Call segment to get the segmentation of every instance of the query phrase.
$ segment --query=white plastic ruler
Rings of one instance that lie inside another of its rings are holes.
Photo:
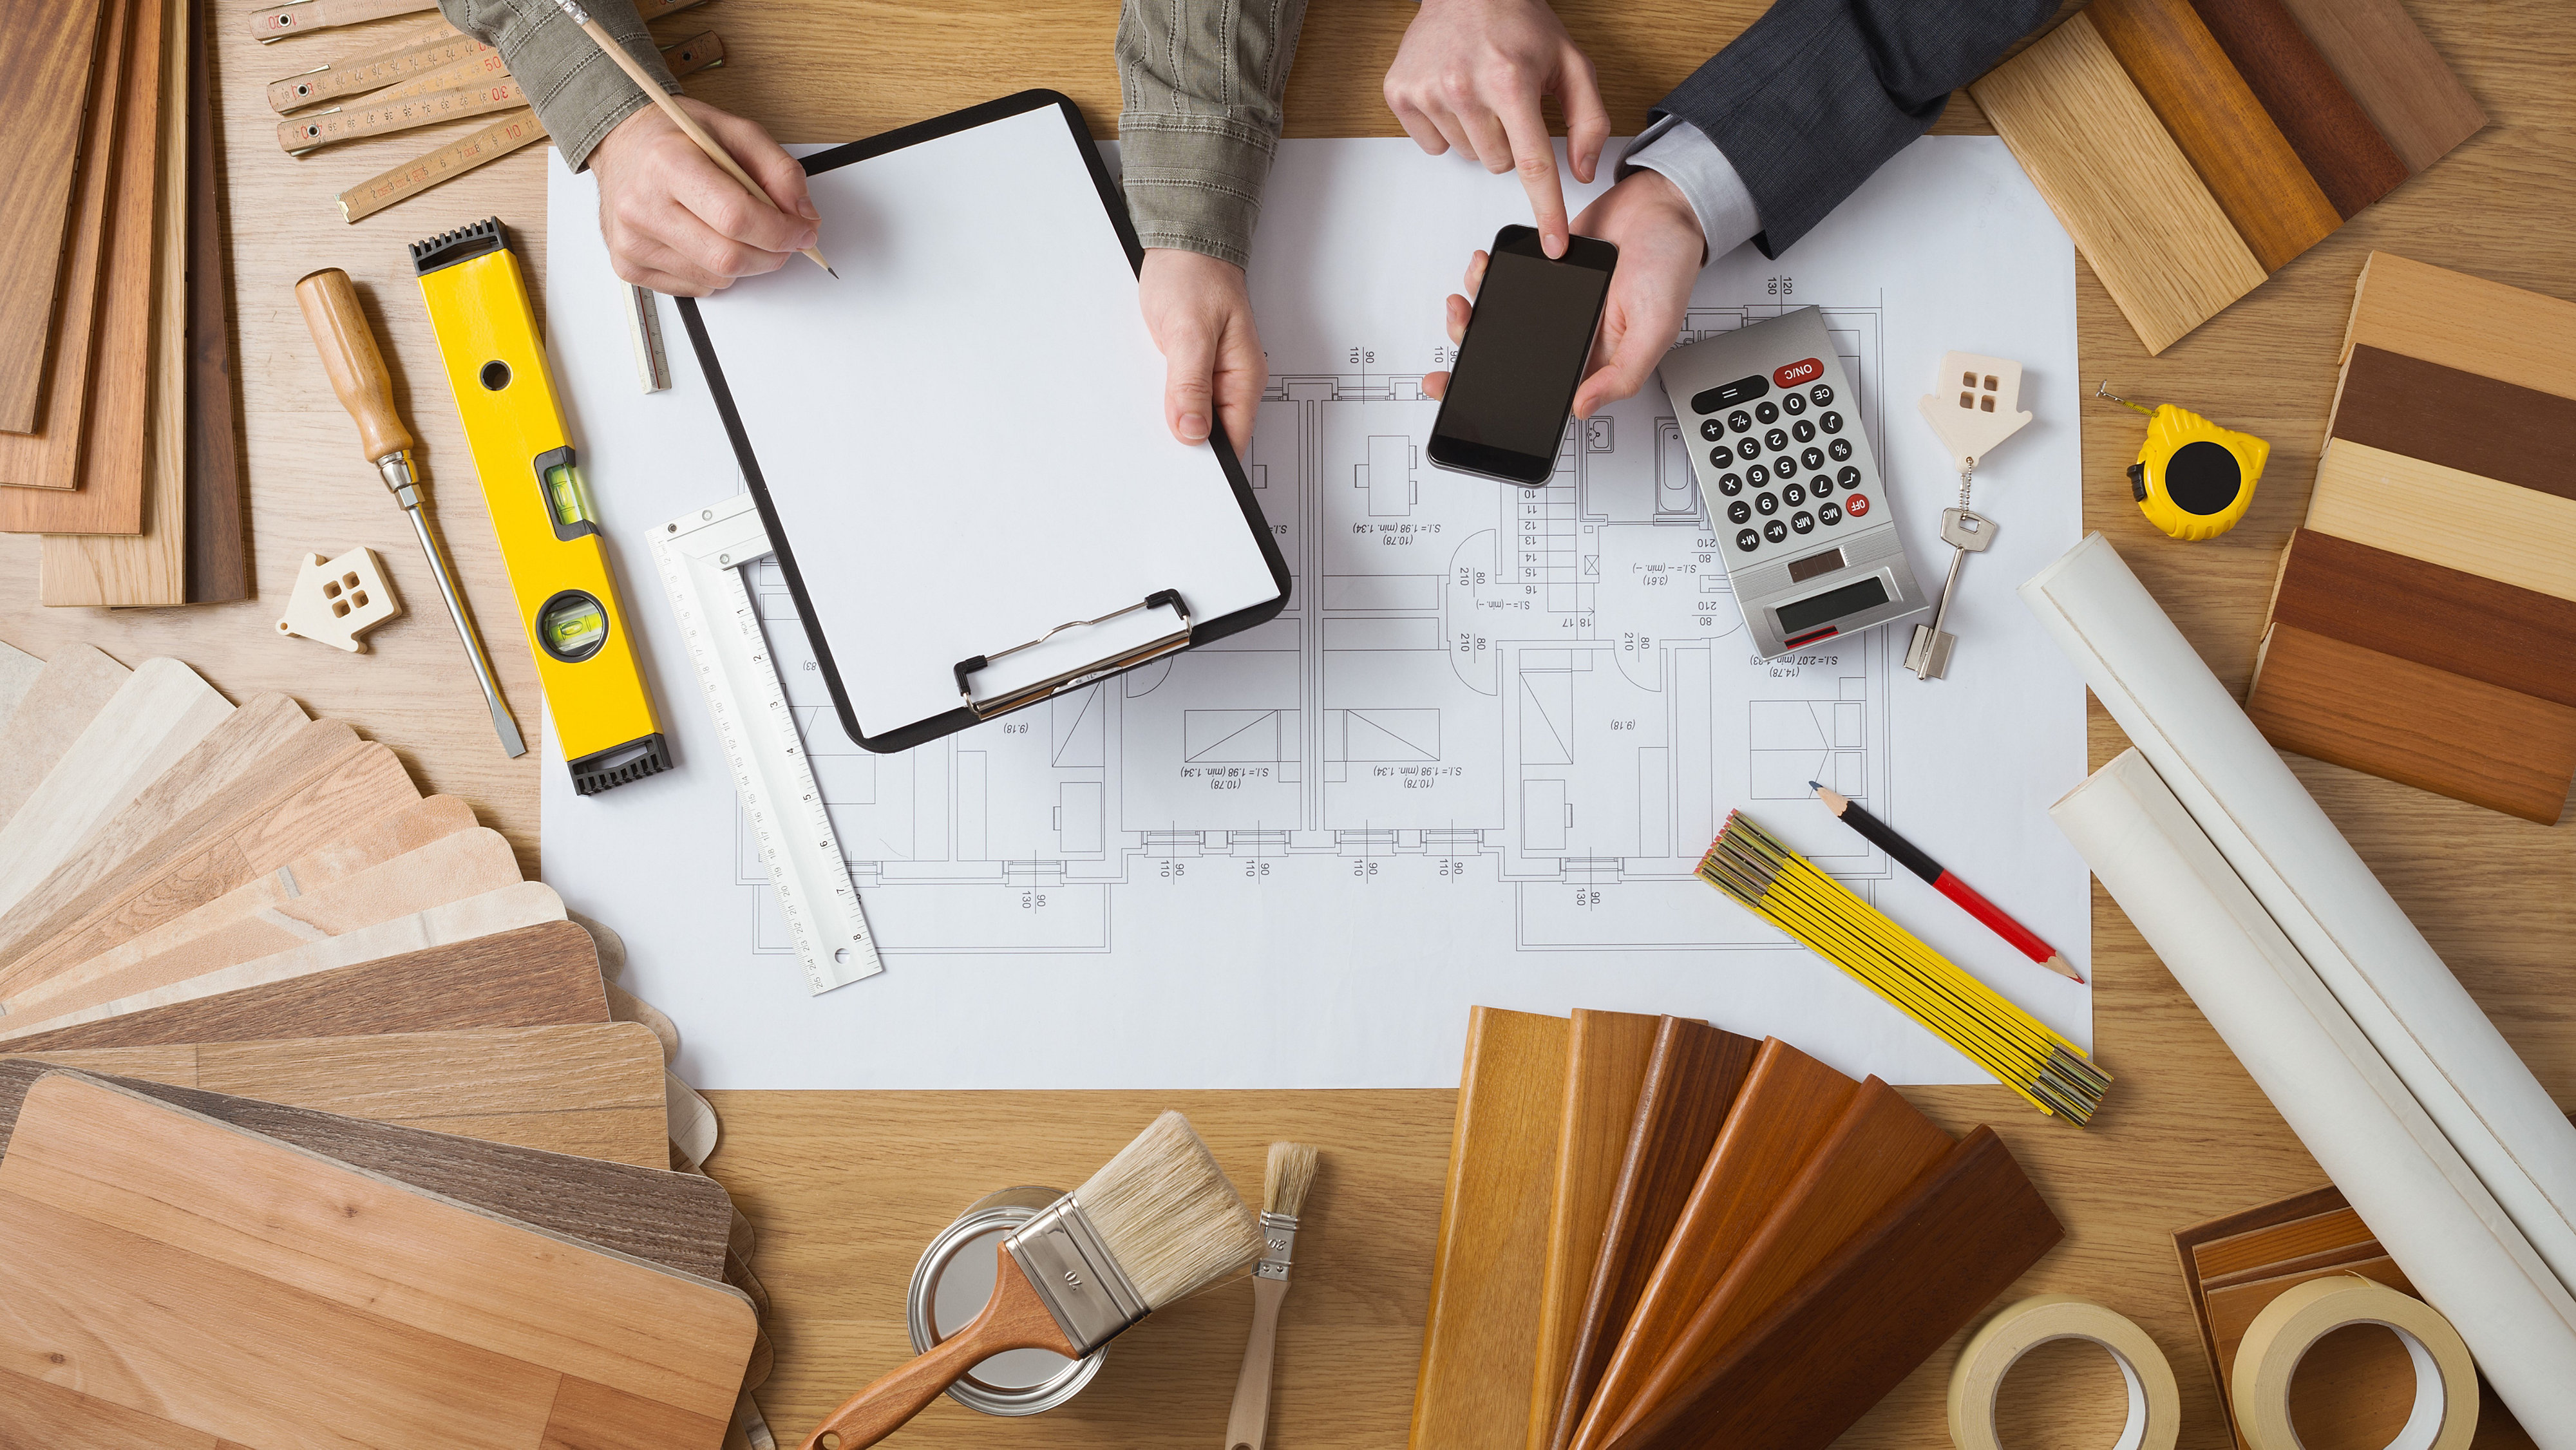
[[[749,588],[739,570],[774,552],[752,499],[747,494],[673,520],[653,536],[656,559],[730,766],[760,859],[766,865],[812,992],[818,995],[884,970],[797,727]]]

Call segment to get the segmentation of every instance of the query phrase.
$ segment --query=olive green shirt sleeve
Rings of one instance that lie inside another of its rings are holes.
[[[1123,0],[1116,49],[1122,87],[1121,168],[1130,211],[1143,246],[1194,250],[1241,266],[1246,264],[1264,185],[1282,125],[1282,99],[1306,8],[1306,0]]]
[[[592,150],[619,122],[647,103],[647,97],[553,0],[438,0],[442,13],[456,28],[496,48],[573,171],[584,170]],[[681,93],[631,0],[584,0],[583,8],[669,93]]]

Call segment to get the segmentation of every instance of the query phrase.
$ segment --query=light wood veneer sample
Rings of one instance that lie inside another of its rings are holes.
[[[736,1291],[487,1214],[120,1089],[53,1074],[30,1088],[0,1171],[0,1271],[13,1312],[1,1330],[23,1364],[60,1354],[84,1393],[244,1445],[309,1445],[319,1426],[351,1442],[525,1447],[619,1444],[641,1450],[710,1450],[721,1441],[757,1328],[750,1303]]]
[[[1969,87],[1971,94],[2064,224],[2150,353],[2158,353],[2265,280],[2263,267],[2089,19],[2080,13]]]

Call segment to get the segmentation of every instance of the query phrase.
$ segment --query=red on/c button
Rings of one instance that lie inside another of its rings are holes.
[[[1810,358],[1792,363],[1775,370],[1773,377],[1775,385],[1784,389],[1793,388],[1821,377],[1822,368],[1820,359]]]
[[[1870,503],[1865,495],[1851,494],[1846,497],[1842,506],[1848,514],[1854,517],[1862,517],[1867,515],[1870,509]]]

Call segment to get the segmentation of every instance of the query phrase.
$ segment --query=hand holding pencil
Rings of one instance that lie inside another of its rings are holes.
[[[2030,959],[2082,985],[2084,981],[2064,956],[1893,829],[1841,794],[1810,780],[1818,799],[1841,821],[1974,916]]]
[[[601,24],[575,0],[556,0],[559,7],[652,102],[657,114],[752,198],[763,213],[776,213],[782,223],[799,221],[787,213],[768,188],[748,174],[727,148],[676,98],[669,94]],[[796,248],[819,267],[838,277],[815,244]],[[735,123],[749,129],[772,155],[782,157],[773,143],[748,122]],[[811,234],[811,227],[799,223],[789,235],[803,241],[799,233]],[[718,286],[741,270],[717,270]],[[804,208],[804,222],[816,221],[809,201]],[[710,109],[707,114],[729,121],[734,120]],[[682,293],[702,291],[701,287],[683,286]],[[657,290],[669,290],[645,280]],[[605,208],[605,180],[603,176],[603,199]],[[603,159],[608,145],[602,142]]]

